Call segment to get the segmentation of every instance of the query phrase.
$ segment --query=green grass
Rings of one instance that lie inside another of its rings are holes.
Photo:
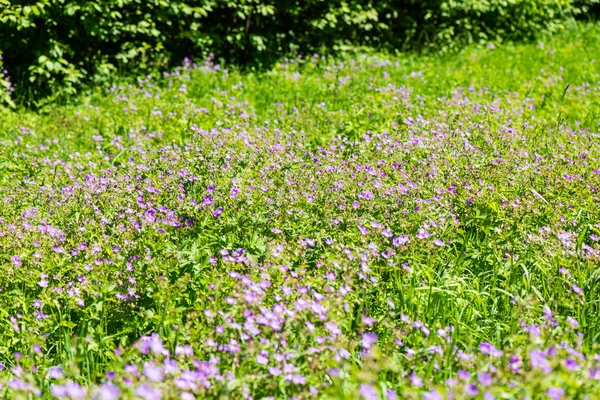
[[[467,49],[456,55],[434,56],[373,54],[363,50],[334,59],[291,59],[262,74],[243,74],[207,63],[101,90],[71,106],[52,106],[39,113],[3,110],[0,120],[0,241],[4,268],[0,276],[0,357],[7,367],[23,366],[23,374],[5,369],[0,379],[30,384],[47,396],[54,381],[56,394],[82,384],[90,395],[110,392],[105,376],[112,371],[122,396],[157,397],[143,390],[161,390],[164,397],[179,398],[184,391],[207,397],[238,398],[244,396],[369,398],[369,391],[395,390],[401,398],[419,398],[439,392],[459,398],[486,392],[499,398],[552,397],[561,389],[568,398],[594,397],[600,390],[594,378],[600,330],[598,303],[600,151],[599,147],[600,27],[581,24],[539,43]],[[180,372],[165,372],[163,363],[171,358],[179,368],[203,371],[195,386],[177,386]],[[124,365],[159,366],[167,376],[155,379],[151,371],[138,376]],[[64,368],[64,377],[53,380],[45,372],[55,364]],[[194,349],[194,356],[174,355],[176,347],[188,344]],[[295,365],[288,379],[267,369]],[[9,387],[8,397],[35,389]],[[491,343],[504,354],[487,350],[486,343]],[[218,372],[198,362],[211,360]],[[369,344],[369,331],[377,335],[376,344]],[[476,375],[491,373],[490,384]],[[544,350],[544,363],[535,353]]]

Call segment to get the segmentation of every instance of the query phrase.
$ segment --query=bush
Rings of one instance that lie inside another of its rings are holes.
[[[562,28],[565,20],[585,13],[591,5],[597,5],[597,0],[470,0],[466,1],[406,0],[359,0],[355,1],[319,0],[58,0],[14,1],[0,0],[0,50],[5,56],[5,63],[16,85],[19,101],[41,99],[45,102],[72,95],[82,83],[101,80],[116,70],[143,72],[176,63],[185,57],[203,58],[212,53],[226,61],[247,66],[262,67],[270,65],[283,55],[338,49],[346,45],[365,45],[381,48],[404,49],[435,49],[451,51],[469,43],[522,39],[528,39],[541,32],[554,32]]]
[[[3,65],[3,58],[0,52],[0,105],[5,104],[13,106],[15,105],[12,101],[11,96],[13,89],[13,87],[8,75],[8,71],[4,70]]]

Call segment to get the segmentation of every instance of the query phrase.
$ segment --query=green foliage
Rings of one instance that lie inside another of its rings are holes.
[[[528,39],[539,33],[560,31],[568,19],[585,14],[598,0],[528,0],[440,1],[404,0],[398,1],[368,0],[352,1],[328,0],[185,0],[104,0],[100,1],[64,0],[11,1],[0,0],[0,49],[5,55],[5,64],[16,84],[18,99],[38,106],[60,98],[65,99],[74,94],[82,83],[107,80],[115,70],[140,73],[180,62],[184,57],[205,58],[212,53],[219,59],[250,66],[270,66],[282,56],[344,49],[349,45],[363,45],[393,49],[438,49],[444,51],[456,50],[466,44]]]
[[[14,102],[12,101],[11,96],[13,89],[12,84],[8,75],[8,71],[4,70],[2,54],[0,52],[0,106],[3,104],[7,104],[14,107]]]

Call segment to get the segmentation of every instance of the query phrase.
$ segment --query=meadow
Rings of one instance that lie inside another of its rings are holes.
[[[360,49],[333,58],[310,54],[284,60],[267,73],[240,72],[212,61],[186,62],[175,70],[117,82],[107,90],[98,89],[74,104],[49,106],[39,113],[2,109],[0,119],[0,351],[2,396],[9,398],[197,398],[464,399],[591,399],[600,397],[600,201],[600,26],[581,24],[533,43],[478,46],[447,55],[382,54]]]

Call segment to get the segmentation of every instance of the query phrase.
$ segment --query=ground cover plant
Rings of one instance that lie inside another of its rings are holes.
[[[598,273],[600,250],[599,191],[600,29],[595,25],[579,25],[558,36],[532,44],[468,49],[453,56],[397,56],[358,53],[338,60],[312,55],[287,59],[263,74],[241,74],[210,61],[196,64],[188,60],[173,70],[99,91],[75,106],[47,108],[43,114],[3,110],[0,119],[0,244],[3,269],[0,275],[0,380],[3,395],[10,398],[284,398],[447,399],[596,398],[600,392],[600,331]]]

